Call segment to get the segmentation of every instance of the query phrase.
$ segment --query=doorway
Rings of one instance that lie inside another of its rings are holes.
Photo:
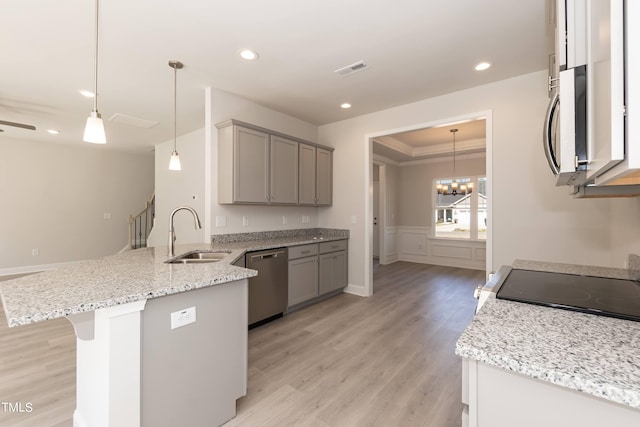
[[[482,162],[483,171],[473,175],[486,175],[486,185],[483,181],[483,198],[486,198],[486,222],[487,236],[482,249],[474,251],[483,253],[475,259],[476,267],[489,272],[492,264],[491,165],[491,128],[491,111],[479,112],[375,133],[366,135],[366,143],[371,191],[367,196],[368,236],[372,237],[365,246],[366,259],[394,262],[397,259],[428,263],[432,252],[427,253],[427,246],[437,241],[433,236],[431,229],[435,227],[435,220],[431,220],[431,205],[436,201],[430,201],[420,214],[429,222],[410,228],[413,212],[396,212],[400,219],[391,225],[384,220],[385,213],[393,213],[394,209],[382,195],[386,191],[393,204],[397,199],[397,195],[392,195],[395,178],[391,175],[391,182],[385,182],[383,169],[390,164],[388,173],[392,175],[398,167],[420,163],[440,163],[440,171],[447,169],[448,173],[440,172],[444,176],[451,175],[451,171],[442,165],[446,162],[450,165],[452,152],[451,141],[435,141],[431,147],[422,147],[417,143],[407,143],[396,136],[411,137],[427,130],[435,134],[438,129],[451,136],[450,129],[453,125],[467,132],[471,122],[475,122],[474,127],[482,126],[482,138],[470,137],[463,137],[456,146],[456,154],[471,157],[475,154],[478,162]],[[415,229],[424,234],[415,246],[425,252],[410,259],[390,255],[389,248],[395,248],[399,251],[415,236],[405,232],[407,228]],[[365,289],[368,296],[373,294],[373,262],[371,268],[365,272]],[[418,197],[430,197],[432,182],[421,182],[422,187],[420,196],[415,196],[413,200],[418,205],[423,202]],[[413,196],[405,194],[410,190],[401,187],[405,203],[403,209],[407,206],[406,200]],[[457,136],[465,135],[460,131]]]

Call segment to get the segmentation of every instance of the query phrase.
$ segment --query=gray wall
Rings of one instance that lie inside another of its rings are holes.
[[[154,161],[152,153],[136,154],[114,151],[105,147],[87,144],[82,146],[41,143],[3,138],[0,160],[0,198],[2,205],[0,212],[0,275],[14,273],[21,268],[88,259],[116,253],[128,243],[128,216],[139,212],[154,190]],[[33,257],[32,250],[38,248],[39,255]],[[111,214],[111,219],[104,219],[105,212]]]
[[[399,167],[399,178],[398,211],[399,215],[398,226],[423,226],[428,227],[432,226],[431,221],[433,217],[432,196],[433,181],[438,178],[446,178],[451,176],[452,170],[452,160],[446,159],[440,162],[434,162],[410,165]],[[461,176],[465,175],[476,176],[484,175],[486,159],[484,157],[477,159],[456,159],[456,175]]]
[[[169,426],[215,426],[223,424],[235,415],[235,400],[246,393],[247,369],[247,279],[149,300],[142,313],[141,384],[141,426],[146,427]],[[183,310],[192,306],[196,308],[196,322],[171,330],[171,312]]]

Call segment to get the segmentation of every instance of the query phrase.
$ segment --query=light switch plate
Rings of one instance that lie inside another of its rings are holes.
[[[171,313],[171,329],[174,329],[185,326],[192,323],[196,322],[196,310],[195,306],[193,306],[188,308]]]

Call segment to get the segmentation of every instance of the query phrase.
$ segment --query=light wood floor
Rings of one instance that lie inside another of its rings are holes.
[[[377,266],[374,275],[375,295],[366,299],[344,294],[287,316],[282,319],[251,331],[249,335],[249,370],[248,395],[238,401],[237,417],[224,426],[332,426],[428,426],[439,427],[460,426],[461,410],[461,362],[454,352],[455,342],[473,317],[476,301],[472,296],[475,285],[483,281],[483,272],[409,263]]]
[[[238,416],[224,426],[264,427],[269,426],[367,426],[402,427],[421,426],[446,427],[460,425],[461,404],[460,361],[453,353],[455,342],[473,316],[476,301],[472,296],[475,285],[483,281],[483,272],[401,262],[377,266],[374,273],[375,293],[370,299],[344,294],[286,316],[281,319],[250,331],[248,395],[238,401]],[[43,426],[70,426],[75,403],[75,339],[70,322],[60,319],[17,328],[7,328],[0,305],[0,396],[0,402],[32,402],[32,413],[6,413],[0,408],[0,427]]]

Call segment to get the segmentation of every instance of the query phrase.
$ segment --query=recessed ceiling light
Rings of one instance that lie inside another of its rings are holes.
[[[480,62],[474,67],[476,71],[482,71],[487,69],[491,67],[491,64],[488,62]]]
[[[248,61],[252,61],[258,59],[258,57],[259,57],[257,53],[249,49],[243,49],[239,51],[239,55],[244,59]]]
[[[351,104],[349,103],[344,103],[340,105],[342,109],[347,109],[351,108]]]
[[[54,135],[56,135],[60,133],[60,131],[52,129],[47,130],[48,133]]]
[[[88,90],[79,90],[80,94],[88,98],[92,98],[95,97],[95,94],[92,92]]]

